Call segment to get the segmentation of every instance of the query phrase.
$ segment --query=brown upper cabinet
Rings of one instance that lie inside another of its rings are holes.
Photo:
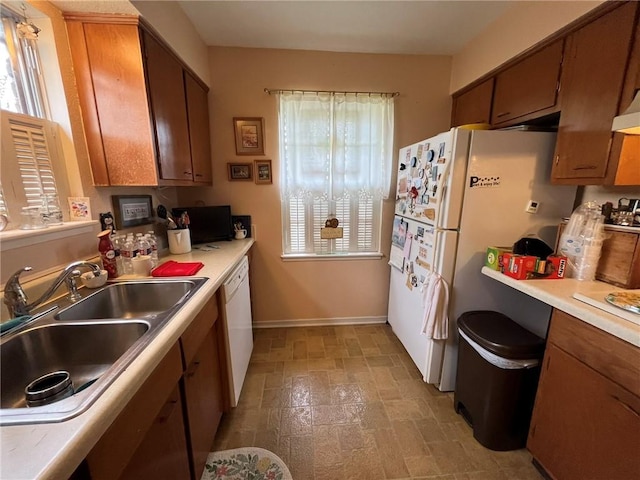
[[[120,186],[164,185],[171,186],[210,185],[212,180],[209,135],[208,88],[164,43],[157,35],[136,16],[65,14],[94,183],[98,186]]]
[[[489,124],[491,119],[492,96],[495,80],[493,77],[488,79],[453,98],[452,115],[452,126],[456,126],[472,124]]]
[[[629,2],[602,16],[569,35],[567,39],[565,59],[561,81],[561,112],[551,180],[557,183],[602,184],[613,183],[615,173],[610,157],[613,135],[611,128],[614,116],[618,113],[624,80],[633,40],[637,3]]]
[[[613,117],[625,110],[640,87],[640,27],[638,23],[639,2],[605,2],[592,11],[515,58],[510,60],[468,86],[453,94],[452,127],[468,123],[490,123],[492,128],[503,128],[519,124],[536,123],[559,127],[551,177],[552,183],[584,185],[596,184],[615,185],[640,185],[640,136],[626,135],[611,132]]]
[[[522,121],[529,118],[557,112],[557,100],[563,51],[563,41],[559,40],[520,61],[506,70],[497,74],[495,78],[495,87],[491,120],[492,125],[501,126],[514,120]]]

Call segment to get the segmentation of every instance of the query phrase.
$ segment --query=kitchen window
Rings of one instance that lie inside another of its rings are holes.
[[[24,16],[10,10],[4,4],[1,11],[0,50],[1,61],[0,74],[0,91],[2,150],[1,178],[3,195],[0,213],[8,213],[10,221],[9,228],[16,228],[20,223],[20,207],[41,207],[44,194],[59,195],[59,189],[54,171],[58,167],[57,177],[65,180],[63,164],[55,165],[61,158],[58,154],[57,124],[49,120],[49,113],[37,44],[39,29]]]
[[[279,92],[279,124],[281,169],[280,178],[283,225],[283,250],[285,256],[330,255],[349,255],[379,253],[382,200],[388,197],[392,163],[394,104],[392,94],[374,94],[326,92],[295,92]],[[343,230],[342,238],[322,239],[320,233],[327,219],[336,217]]]

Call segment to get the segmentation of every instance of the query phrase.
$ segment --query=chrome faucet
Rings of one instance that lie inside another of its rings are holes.
[[[27,266],[22,268],[13,274],[6,283],[4,291],[4,301],[12,317],[29,315],[32,310],[49,299],[62,283],[65,282],[69,291],[68,298],[74,302],[80,299],[81,297],[77,289],[77,279],[80,275],[78,268],[83,267],[89,268],[96,277],[100,275],[101,267],[95,263],[84,261],[77,261],[67,265],[45,292],[38,299],[31,303],[28,303],[28,298],[21,285],[19,279],[21,273],[31,271],[33,267]]]

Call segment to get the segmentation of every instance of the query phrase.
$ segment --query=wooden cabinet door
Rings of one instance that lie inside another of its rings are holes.
[[[531,55],[500,73],[496,76],[491,121],[491,125],[498,125],[509,122],[515,119],[521,120],[528,115],[538,116],[556,111],[556,105],[563,50],[563,40],[559,40]]]
[[[494,78],[490,78],[453,99],[452,116],[451,127],[468,124],[490,123],[491,117],[491,108],[494,82]]]
[[[212,166],[209,123],[209,113],[207,89],[196,80],[192,75],[185,71],[184,76],[186,95],[189,126],[192,165],[193,169],[193,178],[194,182],[212,184]]]
[[[640,398],[626,390],[550,343],[546,351],[529,434],[527,446],[535,459],[553,478],[565,480],[624,480],[640,477]]]
[[[558,183],[600,184],[605,182],[612,136],[612,121],[617,112],[630,49],[637,6],[636,2],[628,2],[585,26],[569,36],[565,48],[565,56],[561,81],[561,113],[552,175],[552,179]],[[566,181],[572,179],[580,181]]]
[[[223,412],[223,400],[221,382],[221,373],[217,335],[215,325],[206,336],[194,358],[184,375],[185,398],[195,477],[200,479]]]
[[[119,480],[137,480],[142,479],[169,480],[190,479],[190,474],[188,453],[183,418],[182,403],[178,386],[176,386],[153,423]]]
[[[157,153],[160,178],[166,180],[193,180],[185,91],[182,66],[165,48],[148,33],[144,31],[144,41],[149,92],[153,120],[155,128]]]

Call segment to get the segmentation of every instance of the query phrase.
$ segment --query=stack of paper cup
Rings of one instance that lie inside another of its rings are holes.
[[[559,243],[558,249],[560,253],[568,258],[567,277],[575,278],[580,280],[591,281],[595,279],[596,271],[601,252],[604,235],[604,217],[600,212],[599,206],[593,202],[588,202],[577,208],[572,215],[567,226],[564,230]]]

